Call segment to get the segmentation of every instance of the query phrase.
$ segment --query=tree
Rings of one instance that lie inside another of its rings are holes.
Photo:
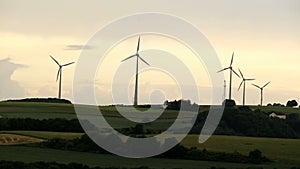
[[[298,106],[298,104],[296,100],[290,100],[292,101],[288,101],[286,105],[288,107],[293,107]]]

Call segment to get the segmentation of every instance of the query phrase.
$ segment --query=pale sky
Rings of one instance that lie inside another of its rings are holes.
[[[234,69],[240,68],[246,77],[255,78],[254,84],[262,85],[269,81],[272,83],[265,89],[265,104],[277,102],[285,103],[290,99],[298,99],[300,95],[300,66],[300,0],[255,0],[249,1],[231,0],[221,1],[217,0],[207,1],[192,0],[188,1],[164,0],[151,1],[143,0],[119,1],[115,0],[107,1],[76,1],[72,0],[48,1],[29,0],[25,1],[17,0],[0,0],[0,73],[2,81],[0,87],[0,99],[27,97],[56,97],[58,88],[56,80],[57,66],[49,57],[50,54],[62,63],[76,62],[80,54],[80,46],[85,45],[92,36],[105,25],[118,18],[142,12],[160,12],[174,15],[184,19],[199,29],[211,43],[218,55],[223,67],[228,66],[232,52],[235,51]],[[164,99],[174,99],[180,97],[179,91],[175,89],[171,78],[156,72],[144,72],[140,77],[141,102],[146,102],[150,92],[159,86],[164,90],[165,95]],[[112,67],[118,68],[119,60],[135,53],[137,36],[133,36],[115,45],[113,49],[107,54],[106,58],[113,58]],[[197,85],[201,93],[201,104],[209,104],[210,98],[209,90],[210,84],[202,66],[198,66],[192,59],[183,61],[192,71],[205,73],[199,75],[195,74]],[[146,35],[141,38],[141,50],[145,52],[143,58],[151,64],[158,61],[148,55],[146,50],[154,46],[158,41],[168,43],[167,39]],[[72,100],[72,84],[73,74],[76,64],[63,69],[63,97]],[[104,98],[110,94],[109,82],[102,79],[109,79],[112,72],[107,69],[106,78],[101,76],[101,72],[96,79],[98,94],[104,99],[103,103],[109,104],[110,100]],[[259,90],[247,83],[246,104],[259,104]],[[171,50],[178,55],[193,55],[187,49],[173,41],[169,45],[158,49]],[[241,80],[234,76],[233,85],[233,97],[237,103],[241,103],[242,93],[236,90]],[[128,60],[125,64],[134,65],[134,60]],[[229,75],[227,71],[224,76],[227,81]],[[130,100],[123,103],[130,103],[132,96],[128,96]],[[129,91],[132,95],[132,86]],[[158,100],[163,100],[158,95]],[[219,84],[221,89],[223,84]]]

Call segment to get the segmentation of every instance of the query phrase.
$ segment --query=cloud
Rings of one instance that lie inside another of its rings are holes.
[[[93,46],[83,45],[68,45],[63,49],[66,50],[80,50],[84,49],[87,50],[95,48]]]
[[[0,80],[1,78],[0,87],[0,99],[2,100],[18,98],[22,98],[25,96],[25,92],[23,88],[20,86],[18,82],[11,79],[12,76],[16,69],[26,67],[23,65],[17,64],[10,62],[10,60],[11,59],[7,58],[5,59],[0,60]]]

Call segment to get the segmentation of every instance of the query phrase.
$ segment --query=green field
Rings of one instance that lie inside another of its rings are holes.
[[[15,146],[0,146],[0,152],[6,152],[4,153],[0,153],[0,160],[20,161],[27,162],[31,162],[42,161],[49,162],[54,161],[60,163],[68,163],[73,162],[85,164],[92,166],[111,167],[111,166],[120,167],[131,167],[148,166],[152,168],[163,168],[167,169],[176,168],[190,169],[209,168],[213,166],[217,167],[238,168],[257,167],[270,168],[280,168],[282,169],[291,167],[295,165],[289,165],[277,163],[271,163],[262,165],[242,164],[228,163],[218,162],[196,161],[188,160],[158,159],[152,158],[136,159],[132,159],[120,157],[112,155],[108,155],[89,153],[66,151],[31,147]]]
[[[299,160],[300,152],[296,147],[300,147],[300,139],[290,139],[268,138],[247,137],[233,136],[218,136],[214,135],[206,142],[202,144],[198,144],[198,135],[189,135],[180,143],[187,147],[196,147],[200,149],[207,149],[208,151],[223,152],[231,153],[235,151],[239,152],[246,155],[251,151],[255,149],[262,150],[263,154],[277,163],[284,164],[295,164],[300,165],[300,158]],[[66,139],[71,139],[78,138],[84,134],[82,133],[75,133],[53,132],[27,131],[2,131],[0,133],[4,133],[17,134],[35,137],[45,139],[59,138]]]
[[[300,145],[300,139],[290,139],[268,138],[251,137],[229,136],[218,136],[214,135],[206,142],[202,144],[198,144],[198,135],[188,135],[182,142],[183,145],[189,147],[196,147],[200,149],[206,149],[209,151],[222,152],[226,152],[231,153],[235,151],[239,152],[246,155],[251,151],[255,149],[258,149],[264,153],[262,154],[273,160],[282,163],[289,163],[296,164],[300,165],[300,153],[299,149]]]
[[[0,102],[0,116],[8,118],[24,118],[43,119],[64,118],[69,119],[73,119],[77,118],[74,108],[74,105],[70,104],[48,103],[40,103],[20,102]],[[122,117],[114,106],[98,106],[102,114],[106,117]],[[171,110],[166,110],[160,118],[165,119],[173,119],[177,117],[177,111]],[[151,113],[160,113],[164,110],[160,108],[155,108]],[[129,107],[121,107],[126,112],[131,112]],[[146,108],[138,108],[139,110],[144,111],[149,110]],[[84,106],[87,110],[92,108],[88,106]]]
[[[300,114],[300,108],[285,107],[281,107],[265,106],[251,106],[249,107],[253,110],[257,109],[267,112],[278,112],[286,114],[296,113]]]
[[[29,162],[38,161],[55,161],[65,163],[74,162],[92,165],[97,165],[105,167],[113,166],[122,163],[121,167],[137,167],[143,165],[155,168],[209,168],[213,166],[219,167],[234,168],[248,167],[253,165],[196,161],[157,159],[153,158],[141,159],[128,159],[110,155],[53,150],[51,149],[42,149],[34,147],[16,146],[0,146],[0,152],[5,152],[0,154],[0,160],[8,160]],[[203,144],[198,144],[198,135],[189,135],[183,140],[181,144],[187,147],[196,147],[210,151],[231,153],[236,151],[246,155],[251,151],[258,148],[267,157],[275,162],[263,165],[264,168],[289,168],[294,165],[300,165],[300,151],[298,151],[300,144],[300,139],[288,139],[266,138],[227,136],[213,136],[208,141]],[[42,103],[24,103],[0,102],[0,117],[9,118],[22,118],[45,119],[61,118],[72,119],[77,118],[74,110],[74,106],[70,104]],[[72,139],[80,137],[84,133],[43,132],[45,131],[1,131],[0,133],[6,133],[22,135],[45,139],[59,138],[66,139]],[[101,106],[100,108],[107,121],[115,128],[120,128],[134,126],[135,123],[123,119],[117,112],[115,107],[109,106]],[[173,111],[167,110],[157,121],[146,125],[145,128],[158,129],[167,128],[177,116],[177,112]],[[300,109],[296,108],[280,107],[268,107],[250,106],[252,110],[259,109],[268,112],[274,111],[288,114],[293,113],[300,113]],[[210,106],[201,106],[200,111],[208,110]],[[156,109],[153,113],[159,113],[161,109]],[[139,108],[141,110],[146,112],[147,108]],[[255,165],[256,168],[262,165]]]
[[[75,113],[74,106],[71,104],[47,103],[40,103],[18,102],[0,102],[0,117],[13,118],[24,118],[43,119],[64,118],[69,119],[73,119],[77,118]],[[266,112],[279,112],[287,114],[296,113],[300,113],[300,108],[281,107],[265,106],[250,106],[252,110],[259,109]],[[106,117],[122,117],[118,112],[117,114],[117,109],[113,106],[100,106],[101,113]],[[177,116],[177,111],[171,110],[165,110],[163,114],[161,115],[160,119],[175,119]],[[200,107],[200,112],[204,111],[209,110],[209,106],[205,105]],[[157,108],[151,113],[161,113],[162,109]],[[142,111],[146,111],[148,108],[137,108]],[[130,109],[126,110],[126,106],[122,108],[127,112],[130,112]]]
[[[7,118],[29,118],[38,119],[61,118],[72,119],[76,118],[73,105],[69,104],[46,103],[37,103],[17,102],[0,102],[0,116]]]

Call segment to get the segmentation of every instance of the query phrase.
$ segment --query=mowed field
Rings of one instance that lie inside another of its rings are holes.
[[[47,141],[44,139],[42,139],[28,136],[12,134],[0,134],[0,145],[16,145],[23,144],[34,143]]]

